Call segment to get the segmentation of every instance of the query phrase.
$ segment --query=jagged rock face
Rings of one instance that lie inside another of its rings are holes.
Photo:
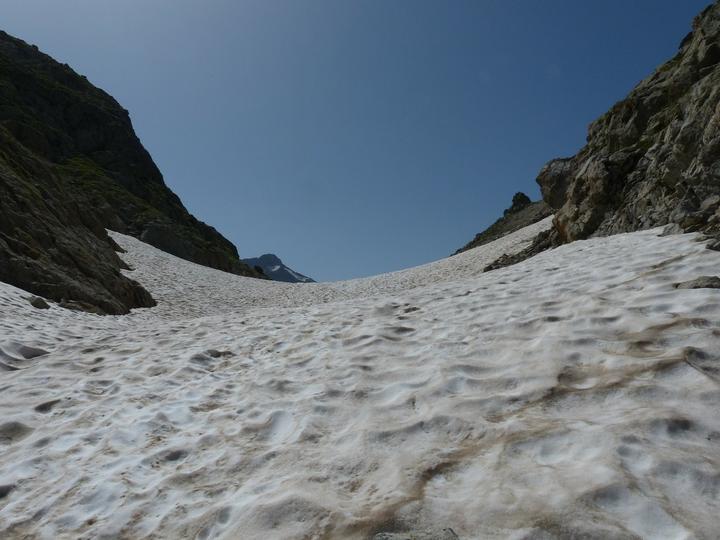
[[[551,161],[541,170],[538,179],[545,202],[557,210],[555,217],[555,242],[560,243],[595,235],[604,235],[647,228],[673,222],[679,224],[685,230],[716,229],[720,220],[713,216],[720,203],[720,198],[712,198],[720,192],[720,3],[714,2],[695,19],[692,32],[682,42],[678,54],[637,86],[628,96],[590,126],[586,146],[574,157]]]
[[[63,299],[81,306],[87,305],[108,313],[126,313],[130,308],[154,305],[153,299],[141,286],[120,274],[122,265],[106,232],[106,228],[130,234],[173,254],[200,264],[243,275],[258,276],[255,271],[240,261],[235,247],[214,229],[191,216],[176,195],[166,187],[161,174],[133,131],[128,112],[110,96],[70,69],[22,41],[0,31],[0,279],[40,295],[59,301]]]

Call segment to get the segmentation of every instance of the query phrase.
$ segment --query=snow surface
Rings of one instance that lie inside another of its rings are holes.
[[[188,263],[123,235],[112,235],[129,252],[122,256],[135,270],[128,273],[150,290],[160,305],[119,317],[103,317],[59,309],[39,310],[28,305],[26,292],[0,283],[0,538],[366,538],[383,531],[454,529],[460,538],[718,538],[720,507],[720,291],[674,289],[673,283],[717,273],[720,257],[690,235],[659,236],[657,230],[575,242],[505,269],[482,274],[482,268],[501,254],[519,251],[548,220],[487,245],[423,267],[359,280],[326,284],[286,284],[238,277]]]

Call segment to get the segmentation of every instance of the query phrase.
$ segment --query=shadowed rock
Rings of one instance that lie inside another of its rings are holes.
[[[8,485],[0,485],[0,499],[7,497],[12,490],[15,489],[15,485],[11,484],[6,484]]]
[[[39,297],[33,296],[28,299],[29,303],[34,307],[38,309],[49,309],[50,307],[45,300]]]
[[[716,289],[720,288],[720,277],[716,276],[702,276],[695,279],[674,284],[674,287],[678,289],[689,289],[712,288]]]
[[[242,275],[257,276],[256,272],[240,261],[235,247],[214,229],[190,215],[179,199],[165,184],[161,174],[133,131],[129,115],[111,96],[94,86],[66,65],[60,64],[26,43],[0,31],[0,224],[0,280],[58,302],[65,299],[67,306],[103,313],[127,313],[131,308],[152,306],[156,303],[141,285],[119,272],[126,267],[117,255],[118,247],[107,235],[106,228],[130,234],[171,253],[194,262]]]

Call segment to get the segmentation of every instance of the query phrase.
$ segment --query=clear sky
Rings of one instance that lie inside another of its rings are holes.
[[[539,198],[535,177],[546,160],[575,153],[585,141],[586,126],[677,50],[694,17],[709,0],[284,0],[2,0],[2,28],[67,64],[115,97],[130,113],[136,131],[163,173],[166,181],[195,216],[214,226],[236,244],[243,258],[275,252],[291,267],[318,280],[344,279],[400,269],[447,256],[500,216],[517,190]]]

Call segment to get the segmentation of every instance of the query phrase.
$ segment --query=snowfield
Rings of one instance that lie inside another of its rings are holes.
[[[115,318],[29,306],[26,292],[0,283],[0,538],[87,538],[366,539],[379,533],[426,532],[426,538],[499,539],[598,538],[717,539],[720,527],[720,289],[675,289],[672,284],[718,273],[720,253],[706,249],[693,235],[662,236],[655,230],[575,242],[504,269],[482,274],[482,268],[500,255],[522,250],[549,219],[485,246],[414,269],[339,283],[288,284],[243,278],[185,262],[131,238],[113,233],[134,270],[128,274],[148,288],[160,305]]]

